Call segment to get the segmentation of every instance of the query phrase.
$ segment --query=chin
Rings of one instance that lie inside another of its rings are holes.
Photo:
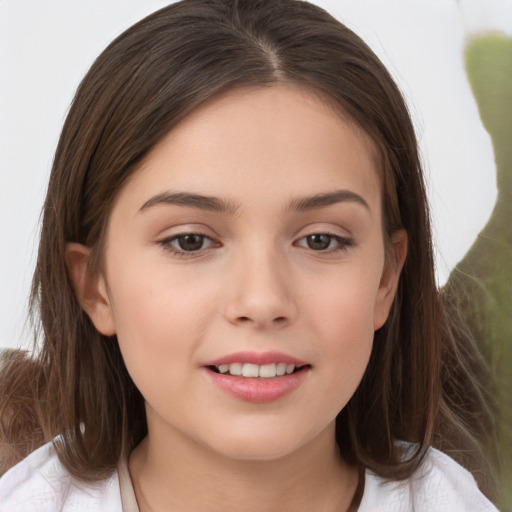
[[[264,440],[239,442],[230,440],[227,446],[219,446],[218,449],[224,456],[230,459],[242,462],[268,462],[282,459],[295,452],[299,448],[292,445],[285,445],[282,441],[269,444],[267,439]]]
[[[308,432],[302,432],[289,428],[273,428],[255,423],[255,426],[238,429],[227,429],[220,433],[213,433],[210,446],[215,452],[222,454],[229,459],[240,461],[255,461],[268,462],[285,458],[298,451],[310,442],[315,435]]]

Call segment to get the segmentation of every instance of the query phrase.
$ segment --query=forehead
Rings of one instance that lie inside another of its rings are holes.
[[[291,84],[228,91],[197,108],[168,133],[149,153],[131,178],[128,188],[136,192],[142,202],[149,195],[169,189],[180,189],[222,196],[236,196],[251,190],[251,196],[262,194],[268,198],[274,195],[284,197],[324,192],[329,189],[354,188],[359,192],[381,196],[375,147],[369,136],[360,128],[334,103],[313,90]]]

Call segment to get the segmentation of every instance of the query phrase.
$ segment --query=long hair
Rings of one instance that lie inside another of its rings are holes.
[[[99,56],[79,86],[63,128],[55,156],[43,213],[41,237],[31,296],[32,309],[40,318],[42,346],[33,358],[18,355],[6,358],[0,377],[0,446],[9,467],[35,447],[60,434],[56,449],[64,466],[80,480],[93,481],[107,476],[147,433],[143,398],[128,375],[115,337],[101,336],[77,302],[67,271],[64,256],[67,242],[79,242],[92,248],[90,264],[93,271],[101,271],[103,242],[109,215],[117,195],[146,154],[180,121],[201,104],[230,89],[287,82],[307,86],[339,107],[371,137],[378,154],[386,236],[403,227],[409,235],[408,254],[390,316],[384,326],[375,333],[374,348],[360,387],[336,419],[336,435],[341,455],[349,462],[390,479],[405,479],[414,472],[431,446],[439,446],[474,471],[485,466],[482,441],[492,429],[492,418],[486,406],[487,395],[479,377],[485,373],[475,347],[451,323],[436,287],[426,194],[414,131],[403,98],[384,66],[360,38],[320,8],[297,0],[185,0],[155,12],[123,33]],[[404,457],[397,440],[414,442],[415,452]],[[485,491],[488,482],[479,479]]]

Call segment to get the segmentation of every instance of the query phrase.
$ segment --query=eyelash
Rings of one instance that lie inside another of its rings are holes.
[[[219,247],[221,244],[215,241],[210,237],[202,233],[192,232],[188,232],[178,234],[162,240],[156,243],[162,246],[164,250],[169,252],[175,256],[183,258],[191,258],[199,255],[210,248],[215,246]],[[329,254],[343,251],[347,251],[350,247],[354,246],[354,241],[348,238],[326,232],[319,232],[306,235],[298,239],[294,244],[312,251],[319,254]],[[201,245],[208,239],[211,243],[209,247],[188,251],[183,249],[179,249],[173,246],[173,242],[177,242],[181,238],[194,236],[201,237],[202,241]],[[298,244],[301,240],[306,240],[306,245],[308,237],[316,237],[318,236],[325,236],[329,238],[329,246],[334,241],[338,245],[335,247],[327,247],[326,249],[317,250]]]
[[[298,245],[305,248],[310,249],[320,254],[328,254],[343,251],[347,251],[350,247],[354,245],[354,241],[351,239],[337,235],[327,232],[321,232],[317,233],[312,233],[301,238],[295,242],[296,244],[302,240],[306,240],[310,237],[324,236],[329,238],[329,247],[333,241],[336,242],[337,246],[324,249],[316,251],[310,247],[305,247],[302,245]]]
[[[173,247],[172,243],[179,240],[181,238],[194,236],[202,238],[202,246],[205,240],[209,240],[212,242],[211,246],[219,246],[220,244],[215,242],[212,238],[202,233],[192,232],[184,232],[186,233],[181,233],[168,238],[165,238],[157,243],[162,246],[164,250],[169,252],[178,257],[187,258],[193,257],[202,253],[205,249],[201,247],[200,249],[191,251],[187,251],[183,249],[179,249],[175,247]]]

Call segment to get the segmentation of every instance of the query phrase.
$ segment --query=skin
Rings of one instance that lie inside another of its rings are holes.
[[[374,331],[384,324],[391,305],[406,252],[406,235],[398,231],[389,241],[391,258],[385,258],[380,182],[372,143],[360,129],[310,91],[282,83],[271,87],[228,92],[194,111],[152,150],[119,195],[109,220],[103,271],[97,276],[86,271],[89,248],[73,243],[68,246],[67,261],[79,300],[100,332],[117,335],[128,370],[147,402],[148,436],[133,452],[128,464],[141,510],[335,511],[347,509],[357,485],[357,472],[338,456],[334,433],[335,417],[354,393],[366,368],[372,347]],[[211,383],[203,364],[238,351],[264,352],[277,350],[307,362],[311,366],[299,387],[279,400],[256,404],[232,397]],[[224,212],[162,201],[162,194],[191,193],[218,198],[228,204]],[[302,198],[348,190],[332,204],[297,210],[297,204]],[[179,255],[180,239],[172,238],[189,233],[201,233],[200,249]],[[327,234],[327,248],[311,245],[309,235]]]

